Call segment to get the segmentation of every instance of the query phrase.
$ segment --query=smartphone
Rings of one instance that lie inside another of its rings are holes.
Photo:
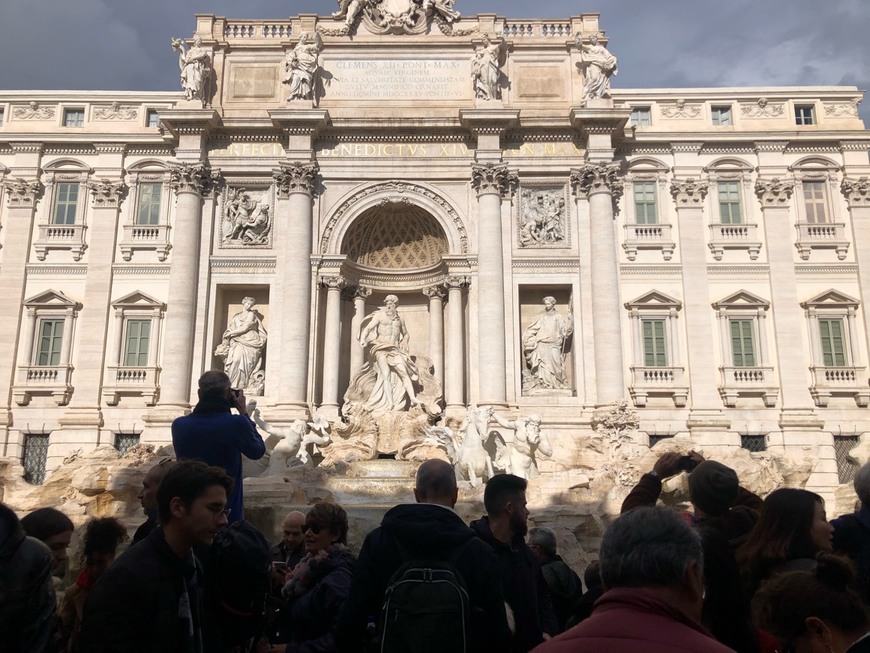
[[[678,469],[685,472],[690,473],[698,466],[699,463],[700,462],[688,455],[684,455],[679,458],[677,465]]]

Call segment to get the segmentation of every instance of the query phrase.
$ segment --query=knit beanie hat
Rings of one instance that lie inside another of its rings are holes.
[[[717,516],[726,513],[738,495],[739,482],[736,472],[732,469],[716,461],[703,461],[690,473],[688,481],[690,498],[693,504],[710,516]]]

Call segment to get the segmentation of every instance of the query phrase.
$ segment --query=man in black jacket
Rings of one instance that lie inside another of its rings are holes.
[[[481,539],[492,547],[498,558],[498,571],[506,601],[513,611],[516,629],[511,651],[515,653],[525,653],[558,632],[558,626],[544,578],[537,559],[525,542],[529,512],[526,506],[526,480],[511,474],[499,474],[488,480],[484,493],[484,506],[488,515],[471,523],[471,527]]]
[[[0,651],[7,653],[48,653],[55,650],[54,641],[56,618],[56,604],[51,572],[53,561],[51,552],[47,546],[35,538],[26,536],[15,513],[5,505],[0,504],[0,584]]]
[[[144,540],[124,553],[99,579],[85,602],[79,649],[88,653],[196,653],[202,652],[201,586],[201,568],[192,550],[193,545],[209,545],[220,528],[228,524],[225,508],[233,483],[223,470],[197,461],[185,461],[176,464],[164,477],[157,494],[160,525]]]
[[[504,651],[509,647],[510,637],[495,556],[490,548],[475,535],[454,510],[458,492],[454,468],[442,460],[433,459],[422,463],[417,471],[415,493],[417,503],[396,506],[386,513],[381,525],[366,536],[354,572],[350,594],[339,619],[337,638],[339,650],[356,653],[362,650],[369,622],[376,623],[392,576],[403,563],[399,545],[411,555],[424,559],[447,560],[460,546],[464,547],[454,564],[466,583],[472,613],[469,641],[469,652]]]

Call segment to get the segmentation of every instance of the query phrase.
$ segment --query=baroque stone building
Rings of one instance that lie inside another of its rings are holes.
[[[358,340],[365,318],[394,294],[407,331],[407,350],[437,381],[446,417],[462,417],[471,405],[493,405],[512,415],[539,413],[556,453],[539,464],[545,473],[571,468],[574,444],[590,432],[596,409],[625,397],[638,411],[641,434],[653,440],[687,432],[700,446],[748,447],[816,457],[808,487],[830,491],[849,471],[845,453],[870,426],[870,328],[870,138],[857,114],[861,93],[854,87],[786,88],[610,89],[616,65],[594,13],[555,21],[507,19],[489,14],[460,18],[449,2],[408,1],[391,13],[353,2],[335,17],[303,15],[273,22],[198,15],[191,47],[178,40],[183,92],[0,92],[0,291],[6,304],[0,338],[1,455],[24,458],[34,478],[77,449],[169,440],[169,422],[195,402],[197,376],[236,357],[247,389],[273,424],[318,414],[335,421],[365,353]],[[239,354],[232,351],[240,332],[259,333]]]

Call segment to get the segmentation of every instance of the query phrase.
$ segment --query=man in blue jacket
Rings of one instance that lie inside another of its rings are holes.
[[[232,389],[229,377],[222,371],[208,371],[201,376],[198,383],[199,400],[191,414],[175,419],[171,426],[173,444],[177,458],[201,460],[209,465],[223,468],[233,480],[232,492],[227,503],[229,523],[244,519],[244,510],[242,480],[242,455],[254,460],[262,458],[266,450],[265,443],[247,413],[246,400],[243,390]],[[231,408],[237,409],[238,415],[232,414]]]

